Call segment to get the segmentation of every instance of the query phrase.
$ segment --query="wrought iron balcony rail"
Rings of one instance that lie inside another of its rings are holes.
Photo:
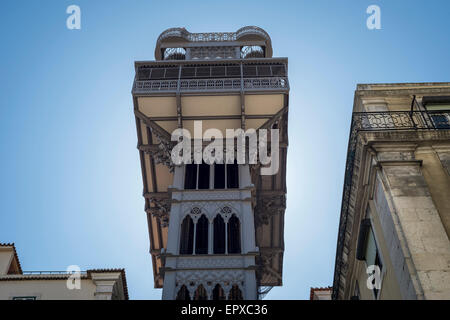
[[[269,41],[270,41],[270,38],[266,31],[258,27],[252,26],[248,26],[241,28],[235,32],[218,32],[196,33],[189,33],[186,29],[182,28],[171,28],[166,30],[159,36],[157,40],[157,45],[167,38],[175,37],[179,38],[183,38],[189,41],[196,42],[226,41],[236,41],[237,39],[246,35],[253,35],[257,34]]]
[[[209,33],[191,33],[186,36],[190,40],[188,41],[197,42],[201,42],[220,41],[235,41],[236,39],[236,33],[234,32],[228,32],[218,33],[213,32]]]
[[[450,110],[441,110],[437,111],[399,111],[377,112],[369,112],[353,113],[352,122],[352,126],[353,130],[400,130],[423,129],[450,129]]]
[[[260,90],[288,90],[289,88],[287,77],[259,77],[255,78],[224,78],[202,79],[185,79],[163,80],[143,80],[145,81],[136,80],[133,89],[133,93],[139,94],[163,92],[175,92],[179,90],[181,92],[192,92],[215,91],[240,91],[241,89],[245,91]]]
[[[355,155],[357,143],[358,132],[363,131],[378,131],[401,130],[450,130],[450,110],[428,111],[423,109],[423,107],[418,106],[418,111],[401,111],[369,112],[353,113],[352,118],[348,148],[343,190],[340,222],[339,226],[338,235],[335,272],[332,298],[337,300],[340,283],[339,275],[343,266],[343,262],[340,258],[342,254],[345,237],[346,227],[352,189],[353,177],[353,172],[355,164]]]

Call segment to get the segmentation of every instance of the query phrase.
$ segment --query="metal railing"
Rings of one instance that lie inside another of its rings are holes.
[[[246,35],[259,35],[264,38],[268,41],[270,41],[270,38],[266,31],[258,27],[254,26],[247,26],[242,28],[241,28],[235,32],[217,32],[195,33],[189,33],[186,29],[182,28],[170,28],[166,30],[160,34],[157,40],[157,45],[160,45],[163,40],[167,38],[174,37],[180,37],[192,42],[200,42],[223,41],[236,41],[236,39],[242,37]]]
[[[210,32],[208,33],[189,33],[187,36],[188,40],[194,42],[202,42],[221,41],[235,41],[236,39],[236,33],[234,32]]]
[[[136,80],[133,87],[133,93],[144,93],[167,92],[175,92],[179,89],[181,92],[210,91],[237,91],[241,90],[241,79],[242,81],[242,90],[287,90],[289,89],[287,77],[258,77],[256,78],[224,78],[202,79],[184,79],[162,80]]]
[[[429,129],[450,129],[450,110],[441,110],[439,111],[400,111],[378,112],[369,112],[353,113],[352,120],[352,127],[357,131],[362,130],[366,131],[377,130],[394,130]]]

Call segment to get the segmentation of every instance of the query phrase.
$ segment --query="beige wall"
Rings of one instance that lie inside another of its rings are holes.
[[[416,148],[415,155],[416,159],[423,161],[422,168],[422,172],[426,182],[427,182],[428,188],[434,203],[438,211],[448,237],[450,237],[450,177],[446,169],[444,168],[436,150],[432,147],[426,147]],[[450,144],[448,144],[447,149],[450,149]],[[438,148],[442,148],[442,146],[438,146]]]
[[[13,250],[11,249],[7,250],[6,248],[0,247],[0,275],[2,275],[7,274],[11,261],[13,257]]]
[[[91,270],[72,277],[66,273],[43,273],[35,274],[23,273],[20,269],[18,258],[15,254],[15,246],[8,244],[0,244],[0,300],[7,300],[16,297],[34,297],[41,300],[86,300],[99,299],[103,300],[118,299],[128,299],[126,288],[125,273],[123,269],[101,269]]]
[[[178,115],[177,114],[176,99],[175,95],[170,97],[139,97],[138,102],[139,110],[149,117],[174,116]]]
[[[66,285],[66,280],[16,280],[0,281],[0,300],[8,300],[13,298],[11,297],[22,296],[37,296],[37,299],[44,300],[90,300],[95,299],[94,294],[96,290],[96,286],[91,279],[83,279],[81,283],[80,289],[69,290]]]
[[[221,96],[217,95],[218,96],[182,96],[181,101],[182,110],[183,116],[209,116],[232,115],[240,115],[241,112],[240,97],[239,95],[225,95]]]

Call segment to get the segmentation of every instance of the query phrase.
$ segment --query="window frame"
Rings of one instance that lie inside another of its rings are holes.
[[[240,168],[236,161],[233,163],[224,163],[218,165],[224,165],[224,188],[215,188],[216,182],[216,163],[210,165],[204,163],[198,164],[193,163],[191,164],[185,164],[183,167],[183,189],[186,190],[235,190],[240,188],[240,179],[241,181],[240,172]],[[203,165],[209,165],[209,187],[207,188],[199,188],[199,184],[200,166]],[[188,165],[195,165],[196,168],[195,188],[186,188],[187,179]],[[228,175],[229,175],[228,171],[228,167],[232,165],[236,167],[236,186],[228,187]]]
[[[378,237],[374,231],[373,220],[372,218],[368,218],[370,222],[369,231],[367,232],[372,232],[375,244],[376,251],[375,254],[375,262],[377,255],[382,265],[380,269],[380,288],[379,290],[374,288],[375,289],[370,290],[375,300],[380,300],[381,292],[383,287],[383,283],[384,277],[386,273],[386,267],[385,260],[382,254],[379,243],[380,243]],[[366,271],[369,266],[367,263],[367,260],[366,255],[364,260],[365,266]],[[367,243],[368,237],[366,237],[365,249],[365,253],[367,249]]]

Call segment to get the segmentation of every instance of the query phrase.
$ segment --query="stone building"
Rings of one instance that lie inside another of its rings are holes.
[[[94,269],[80,272],[76,274],[63,271],[22,271],[22,269],[16,249],[13,243],[4,244],[0,243],[0,300],[128,300],[128,294],[126,278],[124,269]]]
[[[143,181],[143,192],[148,222],[155,288],[163,288],[162,299],[202,300],[211,299],[256,299],[262,297],[273,286],[281,286],[284,245],[283,239],[286,184],[287,126],[288,96],[287,58],[272,58],[272,43],[268,34],[259,27],[243,27],[235,32],[215,33],[191,33],[183,28],[172,28],[161,33],[155,47],[155,61],[135,61],[136,74],[132,90]],[[240,164],[235,161],[210,164],[204,162],[174,165],[171,155],[175,142],[170,138],[175,129],[186,129],[194,139],[196,121],[201,121],[200,136],[206,136],[209,129],[217,129],[225,138],[226,130],[279,129],[279,171],[273,175],[261,175],[261,162]]]
[[[355,94],[339,228],[333,288],[333,299],[450,299],[450,83],[407,83],[403,84],[358,84]]]

